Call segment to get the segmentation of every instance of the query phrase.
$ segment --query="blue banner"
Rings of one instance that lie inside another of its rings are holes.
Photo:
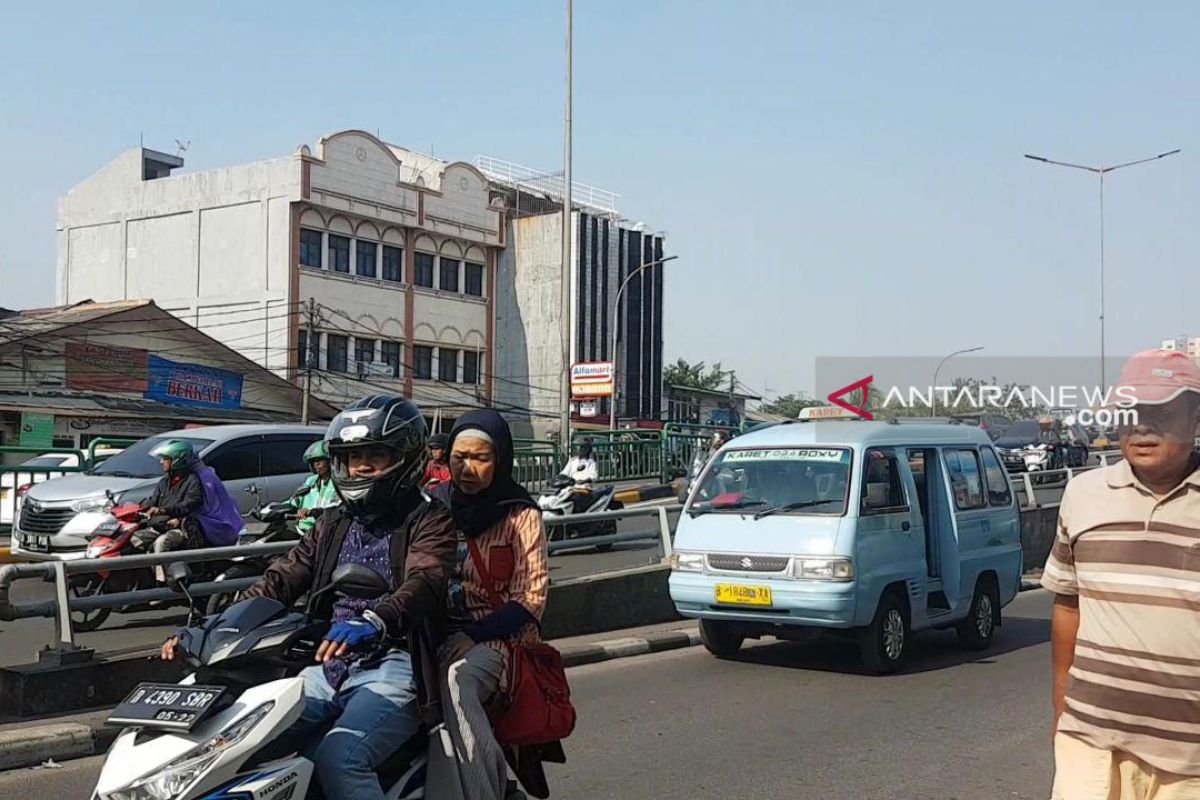
[[[241,374],[216,368],[172,361],[150,354],[148,366],[148,387],[144,394],[145,398],[178,405],[231,409],[239,408],[241,404],[243,379]]]

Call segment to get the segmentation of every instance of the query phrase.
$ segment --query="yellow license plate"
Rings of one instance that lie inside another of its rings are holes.
[[[770,587],[762,586],[751,586],[731,584],[717,584],[715,588],[716,603],[761,606],[772,606],[772,595]]]

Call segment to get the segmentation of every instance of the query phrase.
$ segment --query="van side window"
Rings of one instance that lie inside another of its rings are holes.
[[[309,468],[303,459],[303,453],[317,438],[267,436],[265,441],[262,468],[262,476],[288,475],[308,472]]]
[[[1005,471],[992,448],[982,448],[981,453],[990,504],[994,506],[1007,506],[1011,504],[1012,496],[1006,478]]]
[[[863,493],[861,506],[862,514],[874,514],[908,511],[908,504],[906,499],[897,458],[890,452],[878,450],[868,450],[865,459]]]
[[[946,448],[944,455],[957,509],[966,510],[982,508],[987,505],[977,453],[973,448]]]
[[[222,481],[243,480],[260,476],[261,441],[256,439],[248,441],[233,442],[221,447],[213,454],[205,458],[205,462],[213,469]]]

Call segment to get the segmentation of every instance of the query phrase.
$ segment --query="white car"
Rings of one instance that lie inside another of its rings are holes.
[[[24,493],[18,491],[22,488],[76,471],[79,466],[79,456],[72,453],[47,453],[34,457],[16,465],[17,471],[0,474],[0,526],[11,526],[16,518]],[[121,449],[99,447],[96,451],[97,459],[103,459],[119,453]],[[29,468],[31,472],[25,472],[21,468]],[[54,468],[64,468],[61,472]]]

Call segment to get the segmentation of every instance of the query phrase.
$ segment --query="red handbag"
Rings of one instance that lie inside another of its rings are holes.
[[[576,712],[570,701],[570,692],[560,652],[546,643],[524,644],[506,643],[510,653],[509,663],[511,691],[506,696],[501,692],[488,711],[494,734],[502,746],[523,746],[538,745],[565,739],[572,733],[576,722]],[[493,580],[475,541],[468,537],[470,556],[487,592],[494,611],[503,605],[494,587]]]

